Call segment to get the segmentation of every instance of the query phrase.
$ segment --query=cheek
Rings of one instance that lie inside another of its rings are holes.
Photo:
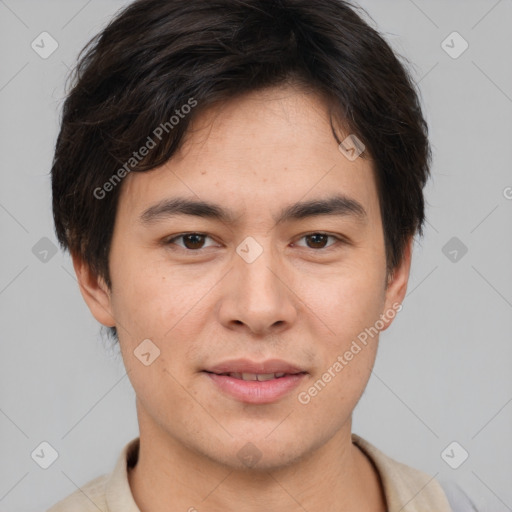
[[[121,343],[128,355],[136,349],[143,340],[150,339],[161,353],[155,363],[182,380],[188,370],[182,362],[194,360],[188,356],[189,351],[195,350],[204,330],[210,326],[212,305],[207,292],[214,287],[219,278],[215,272],[206,272],[200,276],[194,271],[172,268],[160,258],[150,262],[146,254],[145,259],[136,257],[120,262],[116,269],[116,283],[122,283],[113,291],[112,306],[119,326],[118,330]],[[173,382],[169,374],[160,376],[170,378],[169,385]],[[158,389],[158,378],[154,382]]]
[[[112,297],[112,305],[116,319],[128,330],[130,326],[137,331],[137,335],[147,337],[161,335],[160,331],[166,327],[170,329],[173,325],[167,325],[173,320],[167,316],[172,313],[176,317],[186,305],[185,290],[177,283],[171,282],[169,272],[165,270],[163,262],[148,258],[147,252],[133,250],[126,253],[130,257],[122,257],[121,252],[118,248],[111,256],[112,280],[115,284]],[[167,323],[164,327],[163,321]]]
[[[328,333],[327,337],[332,348],[341,348],[366,328],[375,324],[379,317],[385,300],[384,277],[384,265],[361,258],[359,262],[348,263],[334,272],[320,274],[316,273],[302,273],[298,290],[298,294],[306,305],[311,317],[316,319],[324,326],[322,330]]]
[[[383,287],[376,285],[377,281],[374,276],[367,280],[358,278],[348,279],[334,283],[324,289],[323,300],[319,301],[312,307],[316,314],[329,329],[320,339],[317,335],[315,348],[320,357],[316,372],[304,387],[299,390],[302,394],[297,397],[300,404],[304,405],[311,414],[324,418],[328,415],[333,428],[339,427],[339,422],[345,420],[358,402],[368,382],[376,357],[379,331],[374,328],[379,318],[384,298]]]

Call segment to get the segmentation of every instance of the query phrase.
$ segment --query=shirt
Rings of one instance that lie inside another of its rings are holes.
[[[383,453],[367,441],[352,433],[352,442],[358,446],[368,457],[376,468],[383,486],[388,512],[453,512],[441,485],[432,477],[418,470],[396,461]],[[119,456],[112,472],[95,478],[50,508],[47,512],[141,512],[135,502],[129,485],[128,474],[128,468],[135,466],[138,458],[140,436],[127,443]]]

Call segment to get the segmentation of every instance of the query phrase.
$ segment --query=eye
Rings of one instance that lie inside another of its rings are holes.
[[[210,236],[200,233],[184,233],[166,240],[166,245],[174,244],[185,249],[192,250],[190,251],[199,250],[205,248],[205,240],[208,239],[212,240]],[[181,244],[176,242],[181,239],[184,242]]]
[[[306,239],[306,247],[313,249],[323,249],[332,246],[337,241],[341,241],[341,239],[335,236],[326,233],[318,232],[319,233],[314,233],[303,236],[298,240]],[[333,243],[327,244],[328,239],[334,239]],[[296,245],[304,246],[300,244]]]

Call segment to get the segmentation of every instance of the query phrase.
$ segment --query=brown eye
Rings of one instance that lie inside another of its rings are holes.
[[[204,243],[204,240],[205,236],[203,235],[197,234],[193,233],[195,234],[189,234],[182,237],[184,241],[184,244],[187,249],[200,249]]]
[[[184,249],[187,249],[192,251],[196,250],[200,250],[209,246],[205,245],[205,241],[210,238],[209,236],[204,234],[198,233],[185,233],[174,237],[171,239],[167,240],[166,245],[176,245]]]
[[[308,242],[308,247],[316,249],[320,249],[326,247],[327,242],[330,237],[331,236],[324,234],[320,233],[316,233],[311,235],[306,235],[304,238],[309,241]]]
[[[305,240],[305,244],[303,243],[296,243],[295,245],[306,248],[319,250],[322,249],[327,249],[338,242],[343,242],[344,240],[337,236],[321,232],[317,232],[302,236],[299,241]]]

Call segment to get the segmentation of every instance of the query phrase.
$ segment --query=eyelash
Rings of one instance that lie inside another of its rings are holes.
[[[310,249],[316,252],[325,251],[337,244],[337,242],[344,243],[344,244],[348,243],[346,239],[324,232],[319,231],[317,232],[312,232],[301,236],[298,240],[300,240],[309,236],[318,235],[322,235],[326,236],[335,240],[335,242],[325,247],[315,249],[310,247],[304,246],[299,246],[305,248]],[[172,245],[176,245],[175,241],[190,235],[197,235],[202,237],[213,238],[208,235],[204,233],[198,232],[186,232],[165,240],[163,244],[167,246]],[[193,253],[199,253],[207,248],[203,247],[196,249],[189,249],[186,247],[178,245],[182,249],[188,252]]]

